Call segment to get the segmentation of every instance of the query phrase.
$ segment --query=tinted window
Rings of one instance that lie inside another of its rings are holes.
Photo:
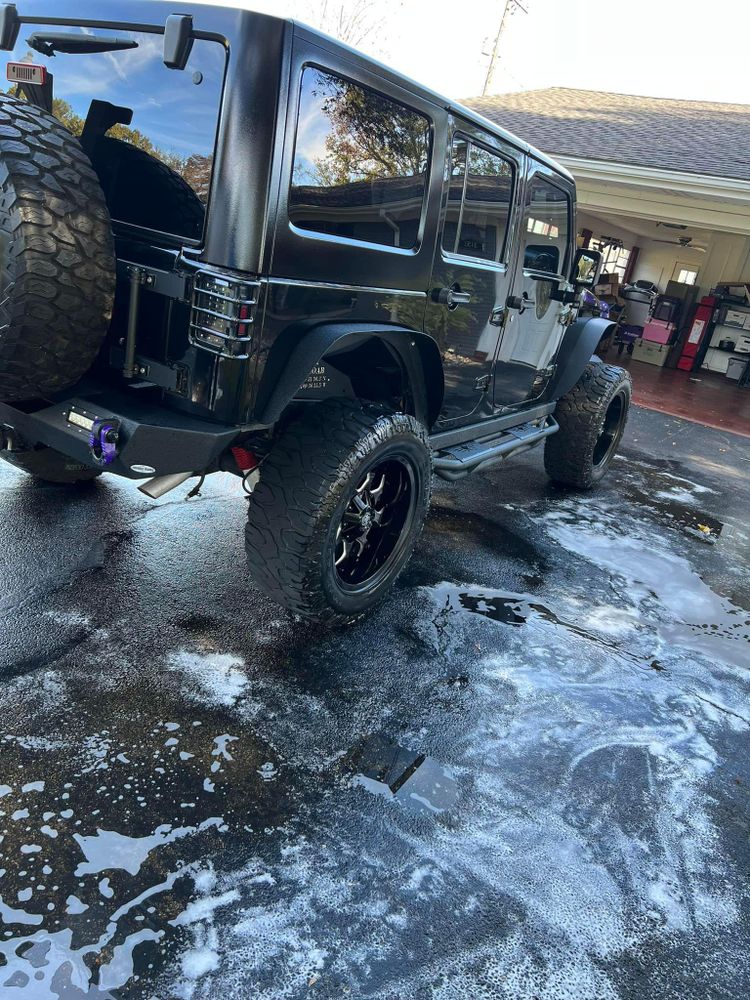
[[[556,274],[563,273],[568,242],[569,220],[569,199],[566,193],[537,174],[531,181],[526,200],[526,225],[524,263],[525,268]]]
[[[452,151],[447,211],[443,234],[443,247],[450,252],[495,262],[503,261],[513,190],[513,166],[508,160],[462,138],[455,138]]]
[[[424,116],[364,87],[310,66],[303,71],[293,173],[289,202],[289,218],[298,228],[394,247],[409,249],[416,247],[426,188],[430,140],[429,122]]]
[[[31,50],[27,40],[31,32],[23,30],[11,60],[45,65],[54,78],[54,113],[71,132],[80,136],[88,120],[90,127],[98,117],[99,126],[89,135],[85,145],[101,181],[113,219],[197,240],[201,237],[212,172],[215,141],[227,54],[220,43],[196,38],[185,72],[174,72],[163,64],[163,36],[119,29],[115,32],[96,29],[97,37],[125,39],[133,44],[128,50],[70,55],[60,51],[53,57]],[[60,26],[34,25],[34,32],[61,31]],[[119,110],[118,119],[131,117],[129,122],[107,120]],[[65,28],[65,32],[84,33],[82,28]],[[16,95],[16,86],[7,88]]]

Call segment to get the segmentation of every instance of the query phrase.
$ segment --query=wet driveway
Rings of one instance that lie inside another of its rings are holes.
[[[439,485],[425,538],[391,601],[363,626],[330,635],[290,619],[246,586],[242,554],[243,498],[235,481],[216,477],[197,500],[152,502],[114,480],[70,494],[0,467],[0,628],[0,998],[299,998],[594,1000],[599,998],[700,1000],[744,996],[750,983],[749,844],[750,615],[750,441],[638,410],[612,477],[596,495],[565,494],[546,485],[539,454],[455,486]]]

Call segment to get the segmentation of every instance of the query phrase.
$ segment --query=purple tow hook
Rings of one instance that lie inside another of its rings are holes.
[[[117,456],[118,444],[118,425],[110,421],[104,420],[96,420],[89,436],[89,445],[93,458],[97,465],[106,466],[112,463]]]

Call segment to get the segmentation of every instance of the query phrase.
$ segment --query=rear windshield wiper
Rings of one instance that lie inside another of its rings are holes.
[[[27,40],[30,47],[40,53],[47,56],[54,56],[56,52],[71,54],[100,53],[138,48],[139,42],[132,40],[113,38],[75,33],[35,32]]]

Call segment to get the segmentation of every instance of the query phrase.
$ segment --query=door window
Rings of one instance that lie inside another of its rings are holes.
[[[417,246],[426,190],[430,147],[430,122],[425,116],[370,89],[309,65],[303,70],[293,172],[289,200],[289,219],[299,229],[402,249],[412,249]]]
[[[526,203],[526,227],[523,265],[525,269],[557,275],[564,273],[568,243],[570,208],[570,199],[564,191],[537,174],[532,179],[528,188]]]
[[[443,249],[451,253],[497,263],[504,259],[514,180],[514,171],[511,162],[499,155],[461,137],[455,137],[452,149],[446,219],[443,232]]]

